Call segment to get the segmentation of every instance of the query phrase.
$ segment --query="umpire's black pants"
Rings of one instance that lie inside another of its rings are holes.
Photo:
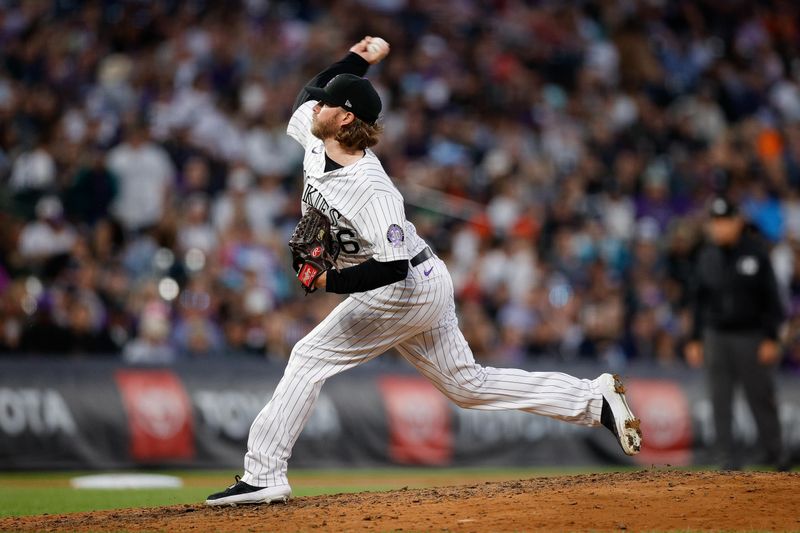
[[[758,429],[761,447],[765,454],[764,460],[768,462],[778,461],[781,455],[781,433],[778,415],[772,366],[766,366],[759,363],[757,354],[759,345],[763,338],[761,332],[733,332],[713,330],[708,329],[704,335],[704,354],[708,375],[708,383],[713,410],[717,446],[723,466],[741,466],[736,448],[732,430],[733,412],[733,396],[736,385],[741,384]]]

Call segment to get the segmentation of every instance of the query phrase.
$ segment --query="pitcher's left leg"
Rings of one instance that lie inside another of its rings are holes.
[[[593,381],[558,372],[528,372],[520,369],[484,367],[476,363],[470,348],[458,329],[443,327],[420,334],[396,347],[424,375],[459,407],[486,410],[501,410],[516,409],[578,424],[592,426],[601,424],[602,396],[599,385]]]
[[[641,433],[638,421],[631,412],[624,395],[624,389],[618,378],[609,374],[603,374],[594,380],[582,379],[561,372],[530,372],[519,369],[484,367],[477,363],[453,316],[451,321],[403,342],[397,348],[403,356],[413,364],[441,391],[460,407],[487,410],[516,409],[581,425],[592,426],[605,425],[614,433],[625,453],[631,455],[638,453],[641,445]]]

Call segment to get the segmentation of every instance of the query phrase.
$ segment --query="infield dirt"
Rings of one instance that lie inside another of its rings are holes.
[[[286,504],[216,508],[193,505],[0,519],[0,530],[21,531],[397,531],[460,531],[464,532],[626,530],[630,531],[683,530],[800,531],[800,473],[734,473],[643,470],[634,473],[591,474],[422,489],[295,498]]]

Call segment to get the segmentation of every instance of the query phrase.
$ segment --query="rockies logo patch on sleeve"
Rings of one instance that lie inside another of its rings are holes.
[[[387,237],[388,241],[392,247],[399,247],[403,245],[404,241],[404,234],[403,230],[399,225],[395,224],[391,224],[388,229],[387,233]]]

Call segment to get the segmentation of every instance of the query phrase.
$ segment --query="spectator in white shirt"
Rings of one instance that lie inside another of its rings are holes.
[[[218,197],[213,206],[212,218],[215,227],[221,234],[229,229],[237,213],[243,213],[251,230],[260,238],[264,237],[274,230],[276,220],[284,214],[289,203],[287,195],[282,189],[278,178],[273,176],[264,176],[260,178],[258,188],[254,187],[254,177],[252,171],[245,165],[234,166],[228,176],[226,192]]]
[[[260,178],[256,189],[246,196],[246,212],[251,226],[258,237],[264,237],[273,231],[279,218],[284,215],[290,202],[286,193],[281,187],[279,177],[267,175]]]
[[[123,358],[126,362],[136,364],[173,364],[176,359],[176,352],[168,341],[170,330],[169,318],[162,313],[146,310],[143,314],[139,329],[139,335],[124,346],[123,351]]]
[[[36,213],[37,219],[24,226],[19,238],[18,247],[20,255],[28,261],[43,261],[55,256],[68,253],[75,243],[77,235],[74,229],[63,219],[63,208],[60,200],[54,196],[45,196],[39,200],[36,206]]]
[[[213,252],[216,248],[218,244],[218,239],[217,234],[213,226],[209,223],[208,216],[208,201],[204,194],[199,193],[195,193],[188,198],[183,222],[180,226],[177,237],[179,246],[182,251],[186,251],[193,248],[199,249],[207,255]]]
[[[131,126],[124,142],[111,150],[108,156],[108,168],[119,177],[119,191],[111,210],[126,230],[134,231],[152,226],[158,223],[162,216],[175,180],[175,170],[166,151],[158,145],[149,140],[147,130],[139,124]]]
[[[22,152],[14,161],[9,184],[12,190],[16,192],[27,190],[34,190],[45,191],[55,185],[56,169],[53,158],[42,143],[39,143],[29,151]]]
[[[248,163],[259,175],[288,175],[302,163],[303,153],[298,144],[285,134],[285,124],[272,114],[266,113],[263,122],[252,127],[245,132],[242,139],[243,143],[244,156]]]
[[[218,195],[212,209],[212,217],[213,223],[219,233],[224,233],[231,225],[237,213],[245,212],[249,224],[250,222],[250,217],[246,207],[246,198],[252,189],[254,178],[252,171],[245,165],[241,164],[233,166],[227,176],[227,190],[222,194]]]

